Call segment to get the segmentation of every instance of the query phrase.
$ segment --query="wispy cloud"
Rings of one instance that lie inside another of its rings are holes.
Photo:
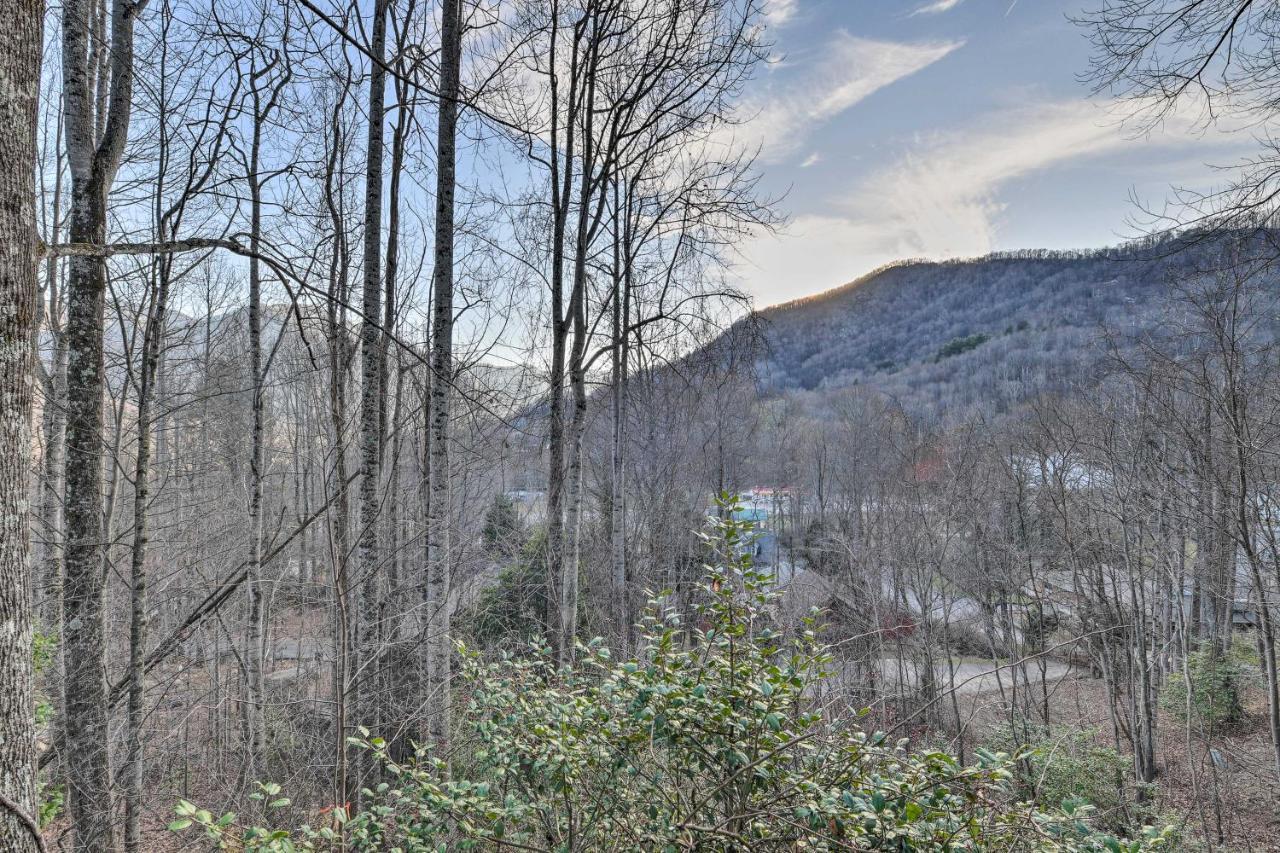
[[[910,16],[934,14],[940,14],[951,10],[962,4],[963,0],[935,0],[910,12]]]
[[[770,85],[763,96],[745,104],[743,113],[752,117],[734,132],[737,141],[760,146],[764,162],[779,162],[794,154],[812,131],[878,91],[935,63],[963,45],[963,41],[897,42],[859,38],[841,29],[816,54],[812,62],[797,61],[795,71]]]
[[[1168,159],[1175,150],[1195,151],[1202,161],[1223,154],[1230,163],[1233,152],[1252,141],[1225,124],[1208,132],[1188,117],[1172,115],[1157,133],[1135,136],[1120,124],[1114,105],[1074,99],[994,112],[972,127],[934,135],[885,170],[867,180],[855,190],[845,207],[855,219],[880,222],[893,253],[899,256],[963,256],[987,253],[998,247],[998,218],[1007,205],[1002,194],[1013,181],[1031,174],[1112,154],[1143,149],[1164,149],[1160,159]],[[1215,171],[1206,165],[1199,170],[1204,178]]]
[[[822,158],[820,152],[813,152],[802,162],[800,164],[800,168],[808,168],[821,162]]]
[[[991,112],[966,127],[933,134],[914,143],[909,150],[830,201],[825,212],[797,214],[784,237],[764,236],[746,248],[747,263],[741,271],[748,287],[764,305],[830,288],[887,261],[913,257],[976,256],[1001,248],[1000,224],[1018,178],[1147,148],[1164,148],[1163,161],[1179,150],[1194,151],[1200,163],[1206,158],[1205,137],[1188,121],[1170,123],[1162,134],[1136,138],[1119,127],[1112,112],[1090,101],[1067,100]],[[1249,141],[1226,133],[1210,142],[1220,154]],[[1187,179],[1214,180],[1212,168],[1187,166]],[[1118,184],[1115,195],[1121,203],[1127,188]]]
[[[791,20],[798,10],[800,0],[767,0],[764,9],[764,13],[767,25],[771,27],[779,27]]]
[[[885,249],[896,255],[917,256],[975,255],[991,251],[995,241],[995,219],[1003,208],[998,192],[1011,181],[1027,174],[1071,161],[1094,157],[1138,142],[1125,135],[1094,103],[1076,100],[1041,104],[987,117],[982,129],[938,134],[856,189],[847,205],[852,218],[879,222]]]

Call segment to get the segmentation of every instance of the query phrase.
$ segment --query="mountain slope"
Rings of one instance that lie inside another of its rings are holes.
[[[911,413],[931,419],[964,415],[976,407],[997,414],[1045,390],[1061,390],[1090,380],[1107,353],[1102,338],[1103,327],[1131,333],[1153,328],[1167,303],[1170,281],[1184,279],[1215,255],[1213,248],[1192,246],[1175,253],[1132,247],[1085,253],[1022,252],[962,261],[906,262],[883,268],[842,287],[808,298],[765,309],[755,315],[764,334],[765,352],[758,365],[767,387],[777,390],[830,390],[855,385],[870,386],[896,399]]]

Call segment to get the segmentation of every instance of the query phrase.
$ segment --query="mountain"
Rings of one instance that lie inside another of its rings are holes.
[[[1172,283],[1202,275],[1222,257],[1221,245],[1182,239],[1182,244],[1146,243],[1089,252],[1026,251],[991,255],[971,260],[901,262],[877,270],[846,285],[820,294],[761,310],[740,325],[756,327],[764,340],[758,369],[767,390],[827,392],[851,386],[869,386],[895,399],[910,413],[929,420],[946,420],[979,409],[990,414],[1004,413],[1032,396],[1092,382],[1108,353],[1103,330],[1121,331],[1123,340],[1158,327],[1169,303]]]

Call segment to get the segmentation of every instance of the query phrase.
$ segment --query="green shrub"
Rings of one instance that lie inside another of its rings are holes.
[[[1030,762],[1035,776],[1037,800],[1046,805],[1064,805],[1071,802],[1085,802],[1096,808],[1111,826],[1122,827],[1120,819],[1128,804],[1124,784],[1130,773],[1131,762],[1114,748],[1098,745],[1095,741],[1096,732],[1079,730],[1060,734],[1057,741],[1039,744]]]
[[[1095,823],[1115,831],[1127,830],[1134,814],[1136,798],[1129,796],[1137,790],[1132,778],[1131,760],[1113,748],[1098,744],[1096,730],[1054,726],[1047,734],[1042,730],[1021,753],[1024,760],[1018,764],[1017,780],[1021,793],[1044,807],[1065,809],[1088,803],[1096,812]],[[1010,731],[996,741],[999,747],[1011,751],[1014,740]]]
[[[464,627],[470,639],[483,646],[509,643],[514,640],[523,643],[544,630],[547,607],[546,580],[546,539],[544,531],[537,531],[525,544],[500,573],[496,583],[482,590],[474,605],[456,621]]]
[[[65,788],[60,784],[52,784],[41,781],[37,781],[38,807],[37,821],[41,829],[45,829],[59,817],[65,805]]]
[[[1256,655],[1246,642],[1236,641],[1226,654],[1205,644],[1189,655],[1186,664],[1186,679],[1181,672],[1174,672],[1168,678],[1161,694],[1161,705],[1184,720],[1190,708],[1191,721],[1209,731],[1237,725],[1244,719],[1243,692],[1248,683]],[[1188,680],[1192,690],[1188,704],[1187,685]]]
[[[345,850],[518,849],[556,851],[635,850],[936,850],[1137,851],[1162,845],[1161,834],[1149,829],[1146,842],[1128,842],[1097,832],[1089,806],[1041,810],[1018,800],[1006,756],[980,750],[977,765],[965,767],[945,752],[912,753],[905,742],[826,718],[812,700],[829,658],[810,623],[799,636],[786,639],[769,627],[767,577],[755,571],[740,545],[752,534],[748,524],[726,520],[707,538],[716,558],[707,568],[693,625],[655,601],[643,621],[643,639],[635,657],[619,663],[598,641],[579,648],[576,666],[557,669],[543,645],[490,662],[463,649],[461,677],[472,693],[457,721],[453,770],[424,750],[410,763],[393,763],[377,737],[365,742],[385,762],[392,780],[369,793],[371,808],[342,821]],[[333,829],[288,831],[237,827],[234,816],[217,818],[183,802],[174,829],[198,827],[225,849],[276,851],[335,849]],[[262,796],[274,798],[279,788],[268,786]]]

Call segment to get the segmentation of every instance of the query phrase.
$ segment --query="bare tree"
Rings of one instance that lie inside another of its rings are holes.
[[[427,518],[427,569],[426,586],[428,669],[427,724],[431,740],[439,745],[449,742],[450,674],[450,594],[452,557],[450,523],[450,390],[454,381],[453,355],[456,144],[459,106],[463,27],[461,0],[442,0],[440,87],[438,108],[436,190],[430,378],[429,499]]]
[[[68,796],[78,849],[112,850],[116,844],[112,807],[112,780],[106,692],[106,654],[103,619],[104,537],[102,466],[103,336],[106,259],[100,255],[68,259],[68,378],[66,459],[66,547],[62,642]],[[92,63],[105,44],[93,34],[107,30],[103,11],[91,0],[77,0],[62,6],[62,63],[65,137],[71,176],[69,241],[94,245],[105,244],[108,195],[124,151],[129,126],[133,85],[133,26],[146,4],[116,0],[111,5],[109,66],[100,69]]]
[[[383,0],[374,0],[371,28],[364,208],[362,278],[360,441],[360,521],[357,564],[360,580],[360,616],[357,641],[361,654],[358,682],[360,724],[380,733],[386,729],[385,686],[382,679],[385,636],[383,568],[379,549],[382,483],[383,429],[384,360],[383,323],[382,216],[384,164],[387,17],[389,4]]]
[[[264,135],[291,77],[288,57],[278,47],[266,52],[259,47],[266,21],[265,13],[258,34],[248,46],[247,90],[251,122],[245,166],[250,208],[249,235],[248,315],[251,439],[249,459],[248,544],[248,566],[246,583],[248,598],[246,645],[247,657],[245,719],[249,760],[246,766],[246,779],[265,768],[265,741],[263,664],[265,636],[264,592],[261,574],[264,531],[263,483],[265,474],[264,386],[266,382],[262,333],[262,314],[263,190],[267,180],[262,165]],[[280,43],[287,44],[288,38],[286,17]]]
[[[1277,33],[1277,11],[1271,4],[1252,0],[1110,0],[1080,14],[1076,20],[1089,37],[1094,49],[1087,77],[1097,90],[1123,98],[1128,120],[1143,131],[1169,120],[1188,121],[1232,133],[1247,133],[1274,122],[1280,102],[1280,77],[1274,72],[1280,44]],[[1163,230],[1189,224],[1208,228],[1252,228],[1272,217],[1280,190],[1280,151],[1271,137],[1262,137],[1257,154],[1236,165],[1236,177],[1223,188],[1207,193],[1178,188],[1173,212],[1143,211],[1149,221],[1142,224]]]
[[[9,165],[0,184],[0,210],[0,353],[0,467],[0,620],[6,627],[0,634],[0,779],[0,846],[17,853],[44,850],[37,815],[34,730],[33,621],[30,564],[30,485],[26,460],[30,449],[37,307],[35,184],[36,134],[42,43],[43,3],[25,2],[11,9],[0,42],[0,121],[0,160]]]

